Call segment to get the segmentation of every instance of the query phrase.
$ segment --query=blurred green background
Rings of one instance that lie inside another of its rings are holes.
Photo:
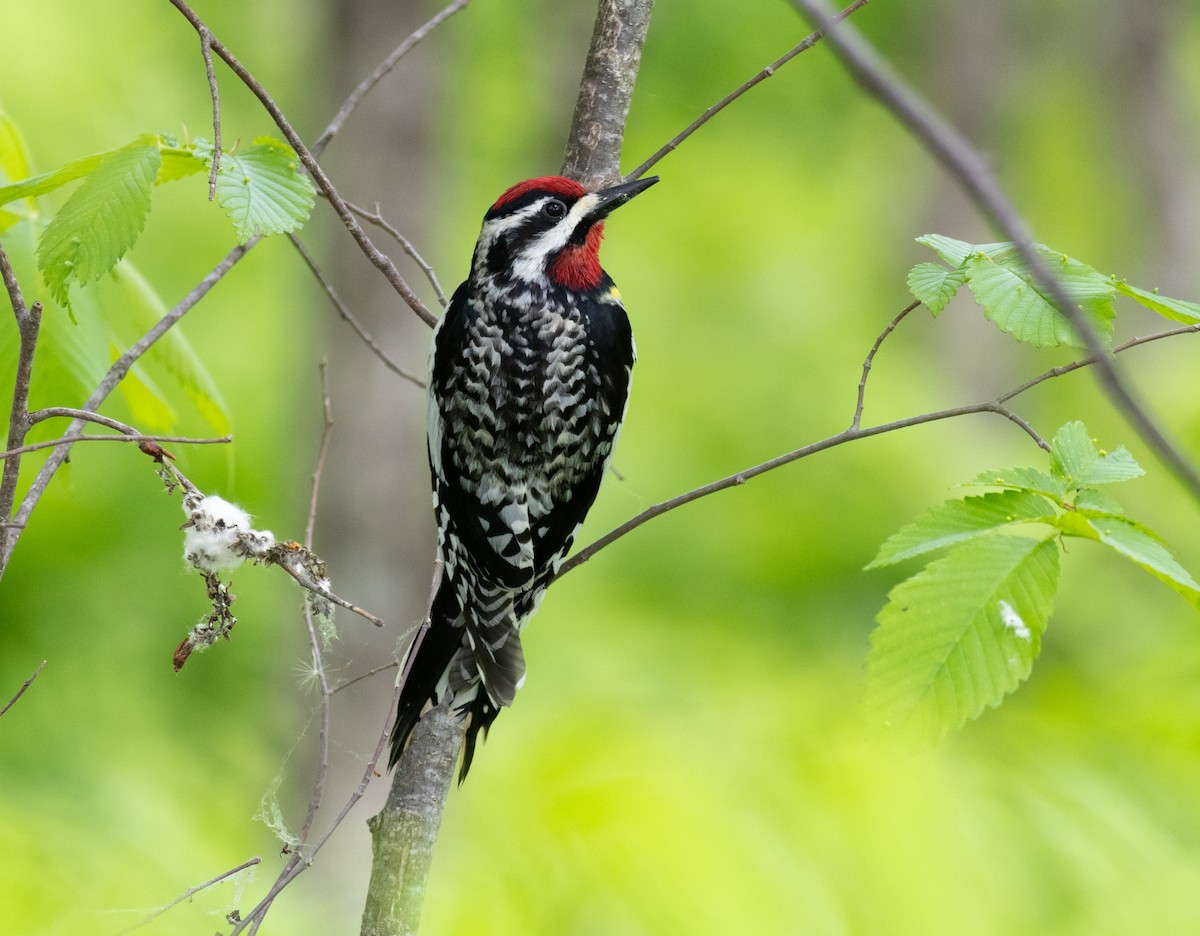
[[[1145,574],[1079,542],[1066,558],[1058,606],[1031,681],[1002,706],[934,748],[905,747],[862,720],[863,669],[872,617],[907,568],[862,573],[882,538],[984,468],[1041,464],[1041,454],[1008,422],[974,416],[839,448],[653,521],[554,587],[525,641],[530,680],[449,800],[424,915],[427,934],[1200,934],[1200,651],[1194,611]],[[115,934],[204,879],[261,854],[255,878],[210,889],[142,930],[154,934],[216,932],[231,906],[253,907],[280,868],[279,842],[255,814],[272,788],[293,831],[303,818],[316,761],[315,707],[297,594],[275,570],[238,571],[235,636],[172,673],[171,650],[206,609],[202,583],[181,561],[180,509],[132,448],[80,445],[33,517],[0,589],[0,698],[6,700],[45,658],[45,672],[0,723],[0,930],[13,933]],[[652,503],[841,430],[850,420],[863,355],[907,298],[906,270],[931,256],[912,239],[931,230],[974,241],[994,239],[951,183],[818,46],[731,107],[656,168],[664,182],[611,222],[603,259],[628,302],[641,356],[616,464],[580,540],[585,543]],[[986,154],[1041,240],[1097,267],[1180,298],[1200,299],[1200,12],[1188,2],[926,3],[870,4],[854,21]],[[301,537],[320,424],[319,360],[327,357],[336,425],[315,541],[339,591],[390,622],[384,634],[349,616],[327,662],[334,681],[384,664],[423,611],[432,548],[420,392],[389,374],[335,316],[289,244],[259,245],[183,323],[221,390],[237,440],[231,452],[176,447],[182,469],[200,486],[235,500],[280,536]],[[464,274],[483,210],[511,182],[557,170],[594,10],[593,3],[475,1],[410,55],[347,124],[322,161],[345,196],[382,212],[418,243],[449,291]],[[210,134],[209,100],[195,34],[166,0],[110,7],[76,0],[11,0],[0,39],[0,105],[22,126],[39,171],[151,132]],[[356,83],[440,3],[209,0],[196,7],[311,141]],[[809,31],[786,3],[658,2],[626,138],[626,170]],[[1071,356],[1015,346],[961,297],[936,322],[920,311],[887,342],[870,379],[867,422],[988,398]],[[1193,574],[1200,568],[1197,510],[1080,372],[1022,397],[1018,409],[1046,435],[1077,417],[1107,446],[1127,443],[1151,475],[1119,492],[1132,514],[1161,532]],[[386,783],[376,782],[309,871],[276,902],[262,933],[356,934],[370,862],[365,819],[379,808]],[[132,259],[171,306],[232,247],[232,233],[197,177],[161,189]],[[304,236],[362,321],[397,359],[420,371],[429,337],[320,205]],[[360,682],[336,696],[324,827],[356,784],[386,713],[391,673]],[[1194,347],[1187,338],[1135,351],[1123,362],[1170,432],[1200,454]],[[249,94],[219,66],[226,143],[274,131]],[[1118,321],[1118,338],[1161,327],[1129,306]],[[211,430],[182,404],[175,432],[203,436]],[[70,382],[47,371],[41,390]]]

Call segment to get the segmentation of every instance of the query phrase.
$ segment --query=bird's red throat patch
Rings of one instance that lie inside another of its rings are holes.
[[[603,222],[597,222],[589,230],[583,243],[579,244],[569,244],[560,251],[549,264],[548,271],[550,277],[555,283],[568,289],[579,290],[593,289],[599,285],[603,275],[598,254],[603,235]]]

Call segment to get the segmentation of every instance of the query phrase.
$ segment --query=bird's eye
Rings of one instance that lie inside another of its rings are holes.
[[[560,200],[552,199],[543,206],[542,211],[545,216],[552,219],[561,219],[566,213],[566,207]]]

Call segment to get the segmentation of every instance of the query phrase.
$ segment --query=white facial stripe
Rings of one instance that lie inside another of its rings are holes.
[[[531,242],[515,259],[512,265],[513,276],[526,281],[534,281],[543,275],[546,258],[565,246],[578,226],[595,207],[598,201],[598,195],[590,193],[579,198],[564,218],[553,227]],[[541,199],[532,206],[539,210],[548,199]]]

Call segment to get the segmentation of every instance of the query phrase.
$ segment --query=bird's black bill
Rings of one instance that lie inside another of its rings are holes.
[[[599,200],[597,205],[590,213],[590,217],[594,220],[601,220],[614,210],[659,181],[659,177],[653,176],[617,185],[595,193]]]

